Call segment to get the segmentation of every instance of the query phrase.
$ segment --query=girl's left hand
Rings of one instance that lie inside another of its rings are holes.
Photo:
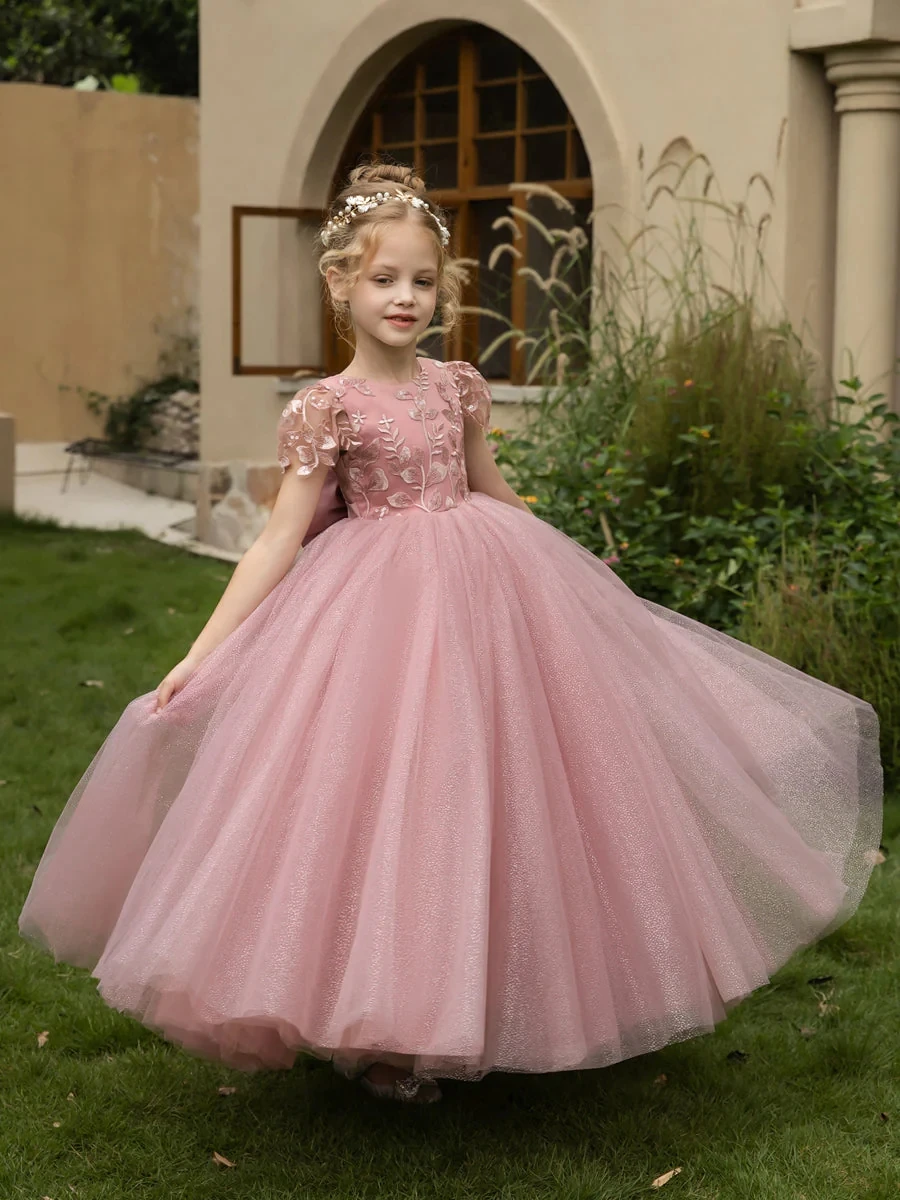
[[[161,682],[156,690],[156,703],[155,712],[160,711],[177,692],[181,690],[198,666],[198,662],[187,657],[173,668]]]

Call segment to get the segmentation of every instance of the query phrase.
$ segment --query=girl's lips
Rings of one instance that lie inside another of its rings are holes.
[[[405,327],[415,323],[415,319],[411,317],[392,316],[387,318],[390,322],[400,326]]]

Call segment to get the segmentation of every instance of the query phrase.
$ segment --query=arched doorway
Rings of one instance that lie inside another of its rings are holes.
[[[570,227],[574,223],[586,228],[593,201],[590,167],[582,138],[560,93],[535,60],[510,39],[482,25],[467,25],[429,40],[400,62],[380,85],[348,139],[332,185],[340,186],[351,168],[373,155],[412,164],[451,216],[454,254],[478,261],[464,299],[465,305],[499,312],[518,329],[537,332],[546,321],[547,297],[535,281],[517,270],[526,265],[545,276],[553,252],[543,236],[524,217],[515,217],[521,260],[504,253],[489,267],[491,252],[500,243],[511,239],[510,227],[491,228],[499,217],[508,216],[511,202],[525,209],[549,227]],[[507,324],[489,316],[470,314],[451,336],[430,338],[421,349],[440,358],[463,358],[478,364],[488,379],[516,384],[525,383],[530,353],[508,340],[485,360],[481,356]],[[509,184],[526,182],[547,184],[573,204],[573,214],[558,210],[549,197],[535,194],[526,199]],[[339,371],[347,352],[326,318],[328,370]]]

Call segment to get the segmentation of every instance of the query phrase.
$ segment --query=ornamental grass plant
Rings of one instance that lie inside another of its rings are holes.
[[[705,158],[696,154],[681,167],[675,185],[657,184],[646,204],[647,221],[629,238],[620,237],[616,256],[602,253],[586,287],[578,291],[571,281],[584,279],[588,237],[570,223],[560,196],[561,227],[545,226],[543,235],[557,250],[541,287],[547,306],[537,334],[507,329],[479,358],[483,370],[505,339],[522,346],[540,393],[517,432],[491,431],[498,465],[539,514],[603,558],[638,593],[757,646],[874,704],[881,717],[885,766],[889,777],[900,778],[900,665],[900,420],[879,395],[866,395],[858,378],[843,379],[835,393],[825,385],[821,367],[772,295],[764,258],[769,215],[751,216],[748,194],[735,204],[710,196],[716,178],[710,169],[699,192],[683,195],[678,187]],[[674,219],[655,224],[652,209],[663,200],[674,208]],[[750,183],[771,198],[769,183],[757,174]]]

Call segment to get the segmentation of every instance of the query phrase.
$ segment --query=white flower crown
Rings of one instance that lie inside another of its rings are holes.
[[[407,192],[397,191],[393,193],[379,192],[369,196],[351,196],[346,199],[344,210],[326,223],[320,235],[323,245],[327,245],[334,230],[347,225],[358,215],[366,212],[391,199],[400,199],[428,213],[438,226],[442,246],[446,246],[450,239],[450,232],[447,226],[431,209],[427,202]]]

